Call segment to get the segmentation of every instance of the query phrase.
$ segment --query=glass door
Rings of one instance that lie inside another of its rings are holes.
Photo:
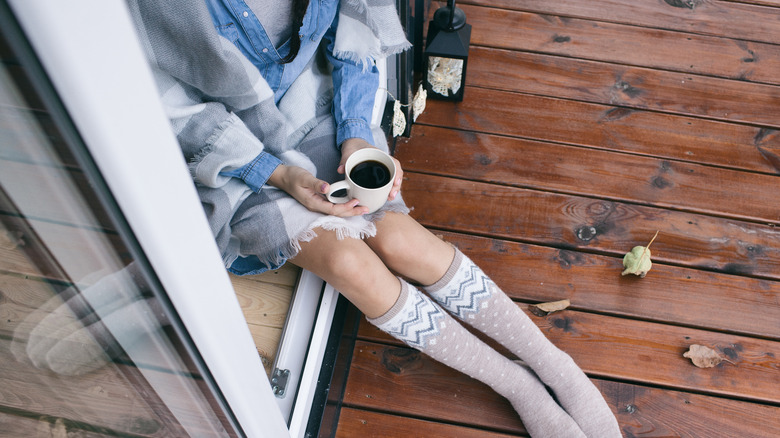
[[[0,277],[0,436],[262,436],[281,437],[289,435],[202,212],[189,176],[156,97],[156,91],[137,44],[124,4],[121,0],[49,1],[0,1]]]

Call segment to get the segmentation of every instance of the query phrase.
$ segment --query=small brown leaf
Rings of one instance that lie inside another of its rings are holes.
[[[566,299],[563,300],[538,304],[529,306],[529,310],[535,315],[540,317],[545,316],[557,311],[563,310],[570,306],[570,300]]]
[[[685,357],[691,359],[694,365],[700,368],[709,368],[714,367],[721,363],[724,359],[714,350],[708,347],[696,344],[694,344],[682,355]]]

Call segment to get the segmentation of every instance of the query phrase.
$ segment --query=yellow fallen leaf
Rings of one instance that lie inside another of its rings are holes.
[[[659,233],[658,230],[647,246],[636,246],[628,253],[624,256],[623,261],[624,270],[620,275],[634,274],[643,279],[652,266],[651,257],[651,253],[649,248]]]

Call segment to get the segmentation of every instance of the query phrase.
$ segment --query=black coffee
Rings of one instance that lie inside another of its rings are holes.
[[[356,184],[362,187],[371,189],[381,187],[388,183],[391,177],[390,172],[384,164],[378,161],[369,160],[360,163],[354,166],[350,173],[350,179]]]

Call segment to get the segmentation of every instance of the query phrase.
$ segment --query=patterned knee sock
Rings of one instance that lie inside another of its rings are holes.
[[[571,437],[586,437],[571,417],[557,404],[534,374],[503,356],[469,332],[429,298],[401,279],[402,288],[400,296],[392,308],[379,318],[367,320],[382,330],[433,358],[486,384],[510,401],[533,438],[544,437],[558,438]]]
[[[451,266],[441,280],[425,289],[441,305],[464,321],[496,340],[528,364],[544,383],[552,389],[561,404],[589,438],[609,438],[622,436],[617,421],[601,394],[570,356],[553,345],[523,311],[486,276],[478,266],[456,249],[455,257]]]

